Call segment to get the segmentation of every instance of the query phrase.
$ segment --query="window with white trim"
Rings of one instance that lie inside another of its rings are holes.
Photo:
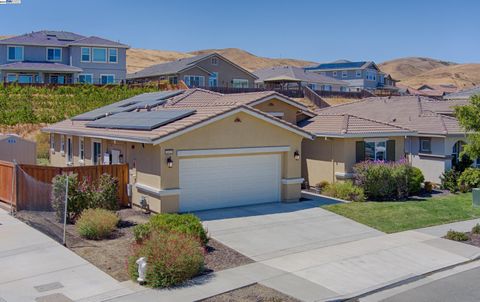
[[[105,48],[92,48],[92,62],[101,63],[106,63],[107,61],[107,49]]]
[[[203,87],[205,82],[204,76],[203,76],[188,75],[184,76],[184,81],[187,86],[192,87]]]
[[[67,137],[67,164],[71,165],[73,162],[73,141],[72,137]]]
[[[112,74],[108,75],[101,75],[100,79],[100,83],[104,85],[109,84],[114,84],[115,82],[115,76]]]
[[[60,150],[61,152],[65,152],[65,139],[64,135],[61,135],[61,139]]]
[[[211,64],[214,65],[218,65],[218,58],[216,57],[212,57],[211,60]]]
[[[57,62],[62,60],[62,49],[60,48],[48,48],[46,49],[47,55],[47,61],[50,61]]]
[[[55,137],[54,133],[50,133],[50,149],[53,150],[55,149]]]
[[[8,83],[16,82],[18,80],[17,75],[18,74],[14,74],[10,73],[11,74],[7,74],[6,81]]]
[[[7,49],[7,60],[10,61],[23,61],[24,59],[24,47],[22,46],[8,46]]]
[[[232,87],[235,88],[247,88],[249,87],[249,83],[247,79],[233,79],[232,82]]]
[[[109,55],[108,59],[109,63],[117,63],[118,61],[118,49],[116,48],[109,48],[108,51],[108,55]]]
[[[420,138],[420,152],[425,153],[430,153],[431,151],[431,139],[429,138]]]
[[[79,140],[79,160],[83,162],[85,157],[84,146],[84,137],[80,137]]]
[[[336,77],[337,75],[337,71],[333,71],[333,76]]]
[[[93,82],[93,75],[91,74],[79,74],[78,78],[78,82],[84,84],[92,84]]]
[[[97,165],[101,164],[101,159],[102,153],[101,155],[102,150],[101,143],[100,141],[93,141],[92,144],[92,159],[93,165]]]
[[[380,161],[385,161],[386,159],[386,141],[365,141],[365,160]]]
[[[348,76],[348,72],[346,71],[342,71],[342,78],[346,78]]]
[[[91,48],[87,47],[82,47],[81,50],[81,62],[90,62],[91,60]]]
[[[360,70],[356,70],[356,76],[357,78],[361,78],[362,76],[362,71]]]

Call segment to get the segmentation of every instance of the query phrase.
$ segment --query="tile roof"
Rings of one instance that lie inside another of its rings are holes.
[[[446,94],[444,97],[444,99],[451,100],[469,100],[471,96],[476,95],[480,95],[480,85],[471,88],[462,90],[457,92]]]
[[[75,45],[103,46],[128,47],[127,45],[97,37],[88,37],[71,32],[61,31],[51,31],[43,30],[12,37],[0,40],[0,44],[34,45],[66,47],[71,45]],[[83,45],[75,42],[79,41],[83,41]]]
[[[292,66],[274,66],[276,67],[271,67],[257,70],[253,73],[259,78],[255,82],[260,82],[271,81],[277,79],[285,78],[289,78],[294,81],[296,80],[310,83],[331,84],[341,85],[348,86],[348,83],[344,81],[338,80],[332,77],[324,76],[317,73],[307,71],[303,68]]]
[[[0,70],[11,71],[33,71],[31,70],[40,71],[47,71],[70,72],[82,72],[83,70],[81,68],[64,64],[59,63],[43,62],[16,62],[0,65]]]
[[[301,123],[300,125],[302,128],[319,136],[338,136],[342,137],[374,135],[410,135],[414,133],[412,130],[402,127],[382,122],[364,118],[349,114],[343,114],[329,115],[319,115]]]
[[[408,96],[395,96],[391,97],[374,97],[339,105],[317,110],[316,113],[320,115],[345,114],[351,114],[356,116],[407,128],[422,134],[444,135],[451,134],[464,134],[463,130],[460,126],[455,118],[443,115],[446,114],[453,114],[453,107],[457,105],[463,105],[465,102],[445,101],[437,101],[426,97]]]
[[[256,113],[273,120],[286,126],[295,131],[300,132],[308,136],[312,135],[309,132],[299,127],[248,106],[248,104],[265,96],[274,93],[269,92],[269,94],[265,92],[256,93],[224,95],[199,89],[192,89],[184,92],[184,94],[173,97],[163,104],[151,110],[170,110],[182,108],[191,108],[196,110],[195,113],[152,130],[99,129],[87,127],[89,121],[75,120],[68,119],[44,128],[43,131],[48,132],[61,133],[97,137],[110,138],[149,143],[174,133],[194,126],[200,123],[229,112],[236,109],[241,109]]]

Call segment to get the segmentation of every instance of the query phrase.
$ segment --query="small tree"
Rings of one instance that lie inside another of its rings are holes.
[[[480,157],[480,95],[476,95],[471,97],[470,104],[463,106],[459,106],[455,107],[455,114],[461,126],[468,132],[467,137],[467,145],[465,145],[464,152],[466,154],[471,158],[475,159]]]

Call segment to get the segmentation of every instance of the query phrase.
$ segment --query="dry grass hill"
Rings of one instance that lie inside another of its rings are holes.
[[[476,85],[480,85],[480,64],[460,64],[428,58],[412,57],[407,58],[402,58],[389,61],[379,64],[382,71],[389,73],[396,79],[401,80],[401,84],[415,88],[425,84],[430,84],[434,85],[443,84],[452,84],[461,89],[471,87]]]
[[[170,51],[139,49],[128,49],[127,56],[127,69],[128,73],[131,73],[152,65],[162,63],[196,55],[207,53],[217,52],[230,60],[251,71],[262,68],[273,66],[285,65],[304,66],[315,64],[314,62],[305,61],[301,60],[258,57],[246,51],[237,48],[215,49],[202,50],[186,53]]]

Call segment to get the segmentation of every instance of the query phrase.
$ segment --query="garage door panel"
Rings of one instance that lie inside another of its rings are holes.
[[[180,211],[188,211],[235,206],[268,202],[279,201],[280,197],[280,154],[264,155],[186,159],[180,159]]]

